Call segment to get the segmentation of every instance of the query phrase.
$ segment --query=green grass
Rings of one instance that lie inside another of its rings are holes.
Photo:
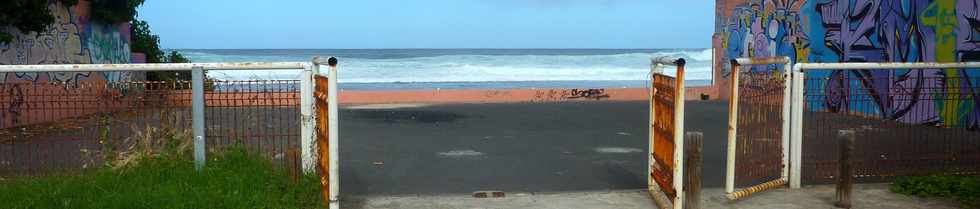
[[[976,207],[980,209],[980,177],[974,176],[933,175],[929,176],[925,176],[903,177],[896,180],[891,187],[892,192],[923,197],[938,197],[953,198],[965,206],[972,208]]]
[[[301,177],[298,183],[293,183],[285,171],[276,168],[267,160],[259,156],[248,154],[244,149],[236,148],[220,153],[213,154],[202,171],[195,171],[193,161],[183,157],[157,156],[144,158],[134,165],[118,169],[106,168],[97,169],[74,175],[31,177],[22,177],[0,181],[0,204],[9,209],[32,208],[72,208],[83,209],[90,208],[111,209],[120,208],[257,208],[322,208],[318,178],[312,174]]]

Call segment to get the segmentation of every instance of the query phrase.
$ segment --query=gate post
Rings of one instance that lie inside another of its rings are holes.
[[[305,173],[309,173],[314,172],[315,164],[314,153],[316,149],[314,142],[314,138],[315,116],[313,112],[314,105],[313,74],[314,69],[318,67],[315,63],[305,67],[301,75],[300,82],[300,91],[301,131],[300,141],[301,147],[302,168]]]
[[[729,76],[730,80],[729,114],[728,129],[728,140],[726,164],[726,179],[725,190],[726,194],[730,194],[734,192],[735,168],[735,160],[737,141],[737,127],[739,92],[739,71],[740,65],[737,61],[733,60],[731,62],[731,71]]]
[[[194,66],[192,70],[192,126],[194,137],[194,151],[195,167],[197,170],[201,170],[205,164],[206,160],[205,127],[205,121],[204,111],[205,107],[204,82],[204,76],[203,67],[199,66]]]
[[[329,157],[330,173],[329,177],[330,185],[330,196],[329,209],[339,209],[340,205],[339,200],[340,179],[339,166],[339,122],[338,105],[339,101],[338,96],[338,88],[337,81],[338,73],[337,68],[338,60],[334,56],[328,59],[329,70],[328,109],[330,117],[328,118],[329,132]]]

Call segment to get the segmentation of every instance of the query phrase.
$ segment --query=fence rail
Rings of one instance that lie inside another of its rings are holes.
[[[296,168],[299,162],[290,153],[300,149],[304,154],[303,164],[313,164],[308,149],[301,149],[302,140],[312,140],[312,132],[303,132],[304,128],[312,130],[312,111],[302,111],[313,107],[311,98],[306,105],[304,97],[312,97],[312,88],[305,90],[303,85],[312,85],[313,64],[306,62],[268,62],[264,63],[196,63],[174,64],[93,64],[71,65],[0,65],[0,73],[53,73],[69,71],[107,72],[186,71],[196,74],[191,81],[150,81],[115,79],[96,77],[69,82],[53,82],[54,79],[20,80],[11,76],[0,82],[0,176],[23,175],[39,175],[101,166],[110,153],[131,147],[143,138],[157,138],[166,136],[193,137],[195,159],[203,164],[205,150],[216,150],[238,143],[249,150],[263,154],[284,168]],[[297,80],[204,80],[203,70],[297,70]]]
[[[940,173],[980,173],[980,132],[978,128],[977,105],[980,99],[980,73],[976,77],[956,76],[926,76],[917,74],[928,70],[915,70],[897,73],[892,71],[878,72],[884,75],[866,77],[860,76],[873,71],[834,70],[822,75],[815,75],[805,78],[802,152],[804,181],[810,183],[832,183],[836,177],[838,145],[834,138],[837,129],[853,129],[857,137],[853,154],[856,181],[885,181],[897,176],[918,175]],[[948,88],[950,81],[960,81],[963,86]],[[885,88],[868,84],[890,82]]]
[[[855,144],[854,163],[855,174],[859,180],[886,180],[895,176],[934,173],[977,173],[980,169],[980,136],[977,129],[980,99],[980,89],[978,85],[980,62],[961,62],[957,63],[796,63],[793,68],[793,81],[791,143],[791,187],[799,189],[801,178],[813,183],[832,182],[833,174],[824,171],[834,171],[837,162],[829,161],[836,150],[831,135],[838,129],[856,129],[857,140]]]

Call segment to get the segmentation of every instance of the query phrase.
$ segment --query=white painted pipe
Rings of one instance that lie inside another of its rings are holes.
[[[301,150],[302,168],[305,173],[310,173],[315,172],[316,164],[316,157],[317,149],[315,145],[315,133],[316,117],[314,114],[315,103],[314,96],[314,68],[318,67],[315,65],[308,65],[301,74],[300,85],[301,123],[301,133],[300,138]]]
[[[781,179],[788,180],[790,161],[789,162],[790,148],[791,108],[792,86],[792,65],[788,62],[783,65],[782,72],[784,89],[783,90],[783,99],[781,104],[782,108],[781,116],[782,124],[781,134],[782,156],[782,160]]]
[[[339,209],[340,205],[339,198],[340,191],[339,150],[339,122],[338,105],[339,101],[338,96],[338,73],[336,65],[329,67],[328,84],[328,105],[329,117],[328,121],[329,129],[329,156],[330,154],[329,171],[330,200],[329,207],[331,209]]]
[[[685,107],[685,68],[683,59],[679,59],[677,62],[675,96],[674,100],[675,104],[674,115],[675,113],[674,122],[674,170],[673,183],[675,190],[674,209],[683,209],[684,194],[685,188],[683,187],[684,171],[683,167],[684,163],[684,156],[685,146],[684,141],[685,131],[684,127]]]
[[[191,71],[192,77],[192,131],[194,135],[194,156],[196,169],[200,171],[206,165],[206,138],[205,115],[204,110],[205,112],[204,73],[200,67],[196,67]]]
[[[802,63],[797,63],[793,68],[792,83],[793,95],[791,99],[792,106],[791,110],[792,114],[791,119],[791,148],[790,152],[791,156],[790,163],[791,168],[789,181],[790,187],[795,189],[801,187],[802,150],[803,130],[803,124],[802,124],[804,104],[804,80],[805,74],[801,72]]]
[[[651,66],[649,78],[650,88],[648,91],[649,110],[648,131],[648,155],[647,153],[648,162],[647,171],[648,193],[657,185],[651,174],[653,174],[653,166],[655,165],[656,161],[654,157],[655,149],[655,141],[656,109],[654,95],[655,97],[657,89],[654,84],[655,76],[659,73],[661,65],[652,63]]]
[[[304,62],[232,62],[228,63],[164,63],[142,64],[73,64],[51,65],[0,65],[0,72],[13,72],[17,73],[38,72],[61,72],[84,71],[93,72],[116,71],[189,71],[195,68],[201,68],[204,70],[291,70],[304,69],[308,63]]]
[[[726,171],[725,192],[729,194],[734,192],[735,170],[735,160],[737,141],[737,126],[738,112],[739,90],[739,66],[737,63],[733,63],[730,78],[730,89],[729,110],[728,133],[727,158],[726,159]]]
[[[967,62],[945,63],[926,62],[918,63],[884,63],[865,62],[861,63],[799,63],[793,68],[801,72],[807,70],[843,70],[866,69],[933,69],[956,68],[980,68],[980,62]]]

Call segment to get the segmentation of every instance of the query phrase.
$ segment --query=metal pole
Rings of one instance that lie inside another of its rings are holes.
[[[302,168],[305,173],[310,173],[315,171],[315,158],[316,148],[314,142],[314,137],[315,117],[313,113],[314,103],[313,74],[316,64],[311,64],[305,67],[301,75],[300,84],[301,123],[301,148]]]
[[[733,60],[732,63],[732,70],[730,76],[729,120],[728,123],[728,145],[726,163],[727,163],[726,170],[726,176],[725,189],[726,193],[730,194],[734,192],[735,168],[735,158],[737,142],[736,133],[737,135],[737,117],[739,94],[738,88],[739,76],[739,64]]]
[[[205,164],[206,159],[205,134],[205,119],[204,115],[205,107],[204,82],[204,75],[202,67],[193,67],[192,72],[192,122],[194,138],[194,151],[195,167],[197,170],[201,170]]]
[[[649,110],[648,133],[648,156],[647,154],[648,161],[647,172],[648,192],[653,189],[654,184],[656,184],[652,176],[653,172],[653,167],[656,162],[654,158],[655,148],[655,135],[656,115],[655,113],[656,109],[655,103],[656,101],[654,97],[657,90],[654,82],[657,74],[661,65],[653,63],[651,65],[649,81],[650,85],[650,89],[648,91]]]
[[[329,131],[330,171],[329,179],[331,200],[329,204],[329,209],[339,209],[340,205],[339,199],[340,189],[339,154],[339,134],[338,93],[337,82],[338,73],[337,68],[338,60],[332,56],[328,61],[329,69],[329,74],[328,81],[329,85],[328,94],[328,109],[330,117],[328,119]]]
[[[782,123],[781,135],[782,149],[782,163],[783,165],[781,173],[781,179],[788,180],[790,161],[789,163],[790,147],[790,127],[791,122],[790,117],[791,113],[792,81],[792,66],[790,63],[786,63],[783,67],[783,83],[784,87],[783,91],[782,111],[781,115]]]
[[[803,111],[805,107],[804,100],[804,81],[805,73],[802,72],[802,63],[798,63],[793,66],[792,74],[792,93],[791,124],[791,140],[790,144],[791,148],[790,153],[791,156],[790,161],[790,187],[795,189],[801,187],[802,152],[803,130],[802,117],[803,119]]]
[[[683,209],[684,193],[685,187],[683,187],[684,171],[683,167],[684,163],[684,120],[685,114],[684,110],[685,100],[685,68],[685,64],[682,58],[677,63],[675,100],[674,137],[674,142],[675,146],[674,151],[674,172],[673,181],[675,192],[674,209]]]

